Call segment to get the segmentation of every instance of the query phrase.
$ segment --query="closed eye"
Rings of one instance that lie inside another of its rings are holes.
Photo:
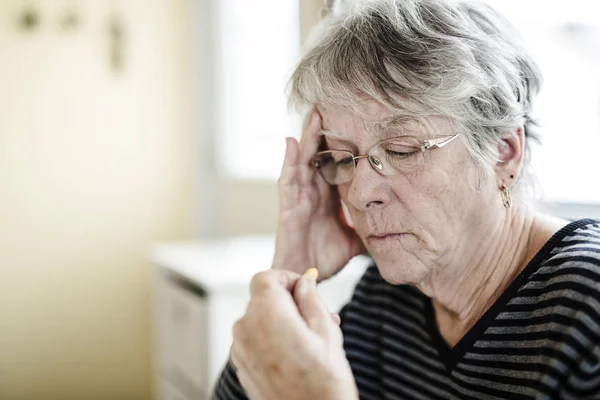
[[[385,150],[386,156],[393,158],[407,158],[419,152],[419,149],[411,148],[409,149],[402,149],[401,151],[397,150],[391,150],[387,149]]]
[[[354,162],[353,158],[349,157],[345,157],[347,158],[340,159],[340,160],[336,162],[336,165],[341,166],[347,165],[352,163]]]

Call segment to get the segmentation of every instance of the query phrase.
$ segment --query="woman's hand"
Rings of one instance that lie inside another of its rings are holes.
[[[237,377],[251,400],[302,400],[306,399],[341,400],[359,399],[351,370],[343,349],[341,331],[328,312],[316,289],[316,279],[307,275],[301,276],[290,271],[270,270],[256,275],[251,282],[251,299],[244,317],[237,321],[233,329],[234,342],[231,349],[231,359],[237,370]]]
[[[305,122],[300,144],[293,138],[286,138],[286,151],[284,163],[278,183],[279,197],[279,224],[277,232],[275,254],[273,268],[290,270],[301,274],[310,268],[317,268],[322,279],[327,279],[339,271],[353,257],[364,251],[364,246],[356,233],[345,221],[337,188],[326,183],[309,163],[318,150],[320,140],[321,118],[317,110],[313,109]]]

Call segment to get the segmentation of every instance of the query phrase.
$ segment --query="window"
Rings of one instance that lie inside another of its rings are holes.
[[[216,93],[220,94],[217,121],[218,128],[217,140],[219,169],[229,176],[240,179],[276,179],[279,174],[285,149],[285,136],[300,137],[301,122],[294,112],[288,112],[285,90],[288,79],[300,54],[299,0],[214,0],[219,9],[219,41],[218,46],[219,62],[217,73]]]
[[[597,177],[600,142],[600,75],[595,71],[600,71],[600,14],[595,11],[597,0],[572,0],[568,2],[550,2],[542,0],[486,0],[512,21],[525,39],[544,73],[544,86],[535,106],[537,118],[541,121],[542,146],[533,149],[533,166],[546,199],[557,202],[574,203],[600,203],[600,186]],[[230,176],[243,179],[277,179],[284,151],[284,137],[289,135],[298,137],[301,124],[298,117],[288,112],[284,90],[289,75],[299,56],[299,31],[298,0],[219,0],[221,22],[219,83],[222,95],[217,106],[219,126],[218,143],[220,167]]]
[[[596,0],[575,0],[567,2],[551,2],[539,0],[488,0],[489,3],[509,18],[521,33],[540,66],[544,76],[542,90],[535,104],[536,113],[541,124],[542,145],[532,150],[532,162],[546,201],[565,203],[600,203],[600,181],[597,176],[600,169],[598,165],[600,142],[600,76],[597,72],[600,68],[600,16],[597,12]]]

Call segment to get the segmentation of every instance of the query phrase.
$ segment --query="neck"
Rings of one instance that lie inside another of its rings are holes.
[[[442,334],[451,347],[474,325],[525,267],[539,249],[537,244],[541,241],[540,248],[550,236],[536,234],[536,215],[530,209],[514,207],[503,220],[497,222],[491,232],[488,228],[483,232],[475,232],[471,240],[464,240],[455,253],[461,255],[460,259],[452,260],[446,265],[440,266],[425,281],[418,285],[422,292],[431,297],[438,325]],[[485,242],[481,244],[481,238],[486,238]]]

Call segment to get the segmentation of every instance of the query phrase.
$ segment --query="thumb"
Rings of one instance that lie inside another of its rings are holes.
[[[330,313],[332,320],[337,326],[340,326],[341,322],[341,318],[340,318],[339,314],[335,313]]]
[[[293,295],[300,313],[309,328],[314,331],[322,337],[330,339],[339,328],[332,318],[322,298],[316,289],[316,280],[318,273],[317,269],[311,268],[298,280],[295,286]]]

